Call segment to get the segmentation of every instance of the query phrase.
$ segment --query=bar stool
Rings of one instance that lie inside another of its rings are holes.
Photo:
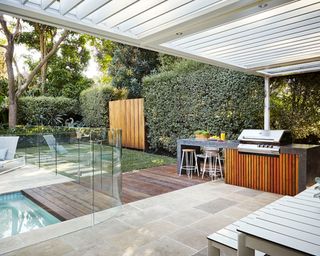
[[[202,170],[202,180],[204,177],[204,175],[207,170],[208,173],[210,177],[211,175],[212,180],[217,178],[219,173],[222,179],[224,178],[223,175],[222,166],[221,162],[222,160],[220,156],[220,153],[218,148],[210,147],[204,147],[204,154],[202,155],[198,155],[198,157],[200,157],[204,158],[204,164]],[[217,163],[219,166],[219,168],[217,168]],[[208,163],[208,168],[207,166]]]
[[[181,176],[182,170],[185,170],[188,176],[192,178],[192,174],[195,170],[197,173],[199,177],[199,172],[197,160],[196,151],[195,149],[182,149],[182,154],[180,168],[179,172],[179,176]],[[185,165],[183,165],[183,164],[185,160]]]

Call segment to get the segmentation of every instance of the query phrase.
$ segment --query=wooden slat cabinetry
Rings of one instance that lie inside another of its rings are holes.
[[[299,191],[299,169],[298,171],[299,163],[299,156],[295,154],[280,154],[280,156],[272,156],[248,154],[241,154],[235,149],[226,149],[225,156],[225,181],[226,183],[255,189],[270,192],[286,195],[296,195]]]

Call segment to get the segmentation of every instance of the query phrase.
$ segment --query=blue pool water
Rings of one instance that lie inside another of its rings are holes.
[[[49,225],[54,224],[61,221],[27,198],[20,192],[16,192],[12,193],[0,195],[0,239],[6,237],[36,229]]]

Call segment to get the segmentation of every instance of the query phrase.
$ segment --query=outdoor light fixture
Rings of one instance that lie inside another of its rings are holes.
[[[266,3],[264,3],[257,6],[260,8],[264,8],[268,6],[268,4]]]

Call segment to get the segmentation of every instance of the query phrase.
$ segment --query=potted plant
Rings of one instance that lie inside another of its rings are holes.
[[[195,138],[198,139],[208,139],[210,136],[209,132],[205,130],[198,130],[194,132]]]

